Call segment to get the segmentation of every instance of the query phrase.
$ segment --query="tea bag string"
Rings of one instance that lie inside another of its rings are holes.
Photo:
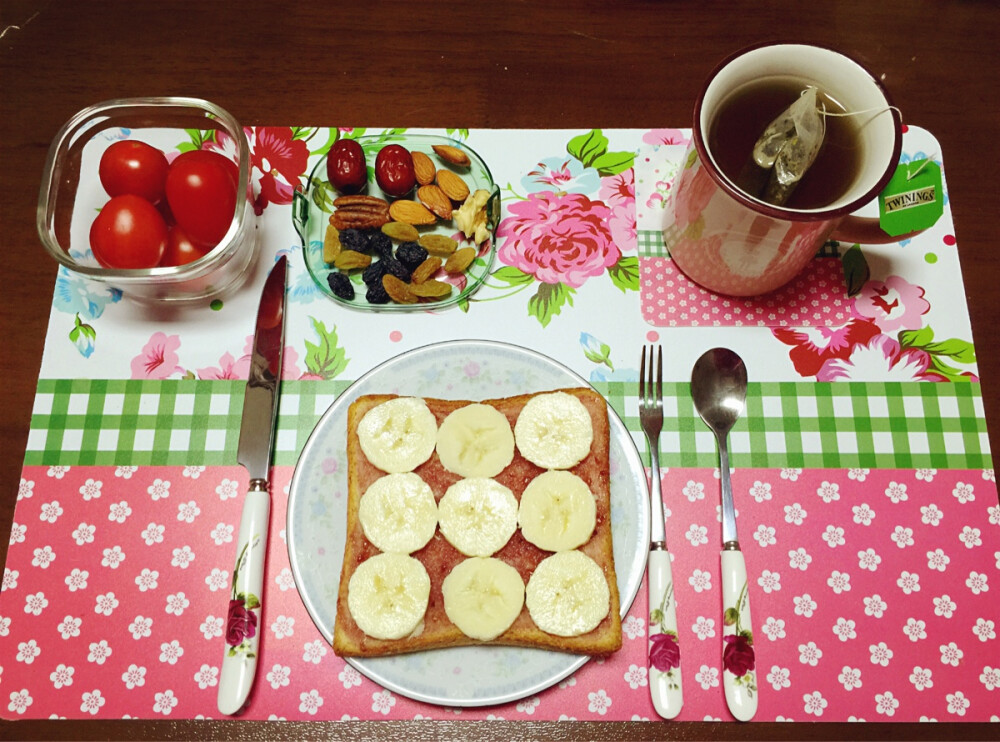
[[[892,105],[881,107],[878,106],[858,111],[840,112],[829,111],[824,104],[819,111],[821,116],[840,117],[847,117],[866,114],[867,113],[882,113],[888,111],[895,111],[899,116],[901,122],[903,117],[902,111],[896,106]],[[912,173],[907,167],[906,181],[909,181],[915,177],[930,163],[933,158],[929,157],[912,164],[920,164]]]

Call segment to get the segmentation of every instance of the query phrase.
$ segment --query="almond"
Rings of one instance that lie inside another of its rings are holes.
[[[385,274],[382,279],[383,286],[386,292],[393,301],[403,304],[409,304],[416,303],[417,297],[412,291],[409,285],[395,276],[390,274]]]
[[[447,258],[444,267],[445,271],[449,273],[456,274],[463,273],[471,264],[476,256],[476,249],[471,247],[465,247],[458,250],[453,254]]]
[[[411,200],[397,200],[392,203],[389,208],[389,214],[394,220],[412,225],[425,225],[434,224],[436,221],[436,216],[421,204]]]
[[[426,249],[428,253],[446,258],[456,251],[458,244],[456,240],[441,234],[425,234],[420,237],[418,241],[420,245]]]
[[[411,151],[413,161],[415,176],[419,185],[427,185],[434,182],[435,174],[435,165],[428,155],[419,151]]]
[[[433,145],[432,148],[441,159],[451,164],[467,168],[470,164],[470,159],[466,153],[457,147],[449,145]]]
[[[413,225],[398,221],[391,221],[381,226],[381,231],[392,239],[400,242],[415,241],[419,238],[419,233]]]
[[[450,171],[442,169],[437,171],[436,178],[437,184],[452,201],[460,202],[464,202],[470,192],[468,185],[463,181],[461,177]]]
[[[439,217],[446,220],[452,217],[453,206],[450,200],[443,190],[438,185],[423,185],[418,189],[417,194],[419,201],[431,211]]]

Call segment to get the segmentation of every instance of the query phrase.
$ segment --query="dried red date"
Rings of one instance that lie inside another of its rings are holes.
[[[367,166],[364,153],[361,146],[356,140],[348,139],[341,139],[334,143],[330,149],[327,158],[327,172],[329,181],[338,192],[345,194],[356,194],[363,190],[367,183]]]
[[[414,188],[416,181],[412,156],[408,150],[398,144],[391,144],[382,148],[377,155],[375,165],[375,177],[379,187],[386,194],[393,197],[401,197],[407,195]]]

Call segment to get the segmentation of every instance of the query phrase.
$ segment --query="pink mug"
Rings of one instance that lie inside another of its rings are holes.
[[[673,183],[671,201],[665,213],[664,240],[677,267],[694,282],[711,291],[732,296],[754,296],[770,292],[789,282],[804,268],[828,239],[871,244],[894,242],[906,237],[891,237],[880,229],[877,219],[852,214],[875,199],[888,182],[898,165],[901,146],[901,120],[880,83],[858,63],[832,50],[808,45],[783,43],[758,46],[739,52],[721,63],[711,75],[696,104],[692,138],[681,170]],[[793,76],[817,85],[850,112],[855,112],[862,151],[859,171],[844,193],[829,205],[814,209],[793,209],[771,205],[742,192],[719,168],[707,143],[709,128],[722,101],[741,86],[770,76]]]

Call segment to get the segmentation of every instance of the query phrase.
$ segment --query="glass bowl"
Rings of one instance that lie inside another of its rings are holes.
[[[372,304],[365,299],[366,288],[361,279],[361,270],[348,273],[356,293],[352,300],[335,295],[326,278],[338,270],[324,261],[322,245],[330,217],[334,210],[333,200],[339,196],[327,178],[327,157],[321,157],[310,172],[305,189],[294,194],[292,213],[294,226],[301,240],[306,265],[312,279],[325,295],[338,302],[354,309],[383,312],[405,312],[434,310],[466,302],[488,277],[495,257],[496,229],[500,220],[500,192],[487,165],[477,153],[462,142],[440,135],[416,134],[388,130],[381,134],[365,134],[356,138],[365,154],[369,176],[366,194],[392,201],[378,187],[375,181],[373,165],[380,149],[389,144],[399,144],[411,152],[418,151],[428,155],[437,169],[448,169],[461,177],[472,192],[481,189],[490,193],[485,209],[489,238],[478,246],[477,257],[461,276],[444,278],[455,286],[450,295],[439,300],[423,301],[413,304]],[[420,235],[439,234],[458,239],[459,247],[474,246],[471,240],[463,240],[459,231],[452,221],[439,219],[432,225],[416,227]],[[470,164],[465,167],[452,165],[441,158],[432,150],[435,145],[446,145],[460,149],[468,156]]]
[[[244,280],[257,253],[256,222],[252,203],[247,197],[250,174],[249,146],[241,125],[227,111],[205,100],[176,97],[152,97],[104,101],[80,111],[61,128],[49,149],[42,180],[37,211],[37,227],[44,249],[65,268],[89,279],[106,283],[137,300],[151,302],[188,301],[216,296],[237,288]],[[238,164],[239,171],[236,204],[232,222],[223,240],[205,255],[186,265],[143,269],[116,269],[101,267],[90,250],[89,229],[97,212],[109,199],[97,176],[101,155],[112,143],[124,139],[140,140],[162,149],[169,159],[180,151],[199,149],[207,142]]]

